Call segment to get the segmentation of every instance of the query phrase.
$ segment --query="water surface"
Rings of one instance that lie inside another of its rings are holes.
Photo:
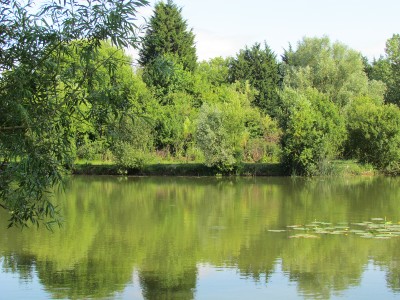
[[[247,299],[391,299],[400,298],[400,237],[386,238],[365,238],[350,231],[339,234],[316,234],[311,226],[306,233],[316,238],[296,238],[300,231],[287,226],[296,225],[300,227],[321,222],[343,226],[364,222],[385,223],[391,226],[398,225],[400,220],[400,180],[396,178],[305,179],[281,178],[246,178],[238,179],[194,178],[156,178],[73,177],[67,188],[67,193],[58,195],[57,199],[65,219],[64,227],[51,233],[43,229],[5,229],[7,216],[0,212],[0,299]]]

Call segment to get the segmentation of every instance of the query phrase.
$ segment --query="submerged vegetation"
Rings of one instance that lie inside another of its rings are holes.
[[[223,174],[247,173],[242,171],[244,164],[280,164],[282,174],[308,176],[335,174],[332,162],[339,160],[355,160],[384,173],[396,175],[400,172],[400,112],[399,108],[400,54],[400,34],[395,34],[387,42],[384,56],[370,63],[359,53],[338,42],[332,43],[328,37],[303,39],[294,47],[290,46],[279,60],[264,41],[239,50],[235,57],[218,57],[198,63],[193,33],[182,15],[182,9],[171,1],[157,3],[141,43],[135,24],[137,9],[148,1],[127,2],[96,0],[80,6],[74,1],[52,1],[34,13],[34,1],[24,4],[19,0],[8,1],[0,0],[2,12],[0,18],[0,112],[0,206],[10,212],[11,225],[54,219],[56,212],[48,192],[62,181],[65,170],[73,168],[74,161],[101,161],[106,165],[115,164],[120,173],[139,172],[166,162],[201,164],[201,168],[212,168]],[[133,60],[122,49],[129,45],[139,49],[139,66],[132,67]]]

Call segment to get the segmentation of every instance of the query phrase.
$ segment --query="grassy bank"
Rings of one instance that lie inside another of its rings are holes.
[[[140,169],[122,169],[118,166],[110,163],[88,162],[75,164],[72,173],[79,175],[120,175],[143,176],[210,176],[227,175],[250,176],[287,176],[281,164],[277,163],[243,163],[239,169],[227,174],[222,174],[218,169],[205,166],[204,164],[198,163],[169,163],[149,164]],[[370,165],[362,165],[354,161],[339,161],[332,162],[332,172],[328,175],[339,176],[346,176],[373,175],[377,173]]]

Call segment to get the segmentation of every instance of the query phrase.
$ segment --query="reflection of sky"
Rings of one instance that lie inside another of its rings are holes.
[[[362,276],[360,285],[355,286],[343,292],[342,294],[333,296],[331,299],[382,299],[400,299],[400,294],[396,294],[392,293],[389,289],[385,288],[387,286],[387,282],[385,278],[386,274],[386,270],[385,270],[380,267],[375,265],[370,261],[366,267]]]
[[[0,262],[0,299],[8,299],[12,300],[16,299],[50,299],[51,295],[44,291],[43,287],[40,283],[38,278],[36,272],[32,272],[32,276],[29,280],[25,279],[21,279],[18,273],[12,273],[11,270],[6,271],[3,267],[3,260],[1,257]]]
[[[287,277],[285,277],[281,269],[281,265],[278,261],[275,271],[266,284],[265,276],[260,276],[260,279],[256,282],[251,278],[244,277],[234,268],[225,268],[215,267],[208,265],[198,265],[198,272],[199,276],[195,293],[196,299],[216,299],[220,300],[249,299],[292,299],[297,297],[296,286],[294,283],[290,283]]]
[[[274,272],[266,283],[265,276],[261,276],[258,281],[241,275],[236,268],[222,267],[215,267],[206,263],[198,265],[198,276],[195,294],[195,299],[202,300],[211,300],[216,299],[220,300],[251,299],[301,299],[306,298],[310,299],[315,298],[315,295],[303,295],[299,294],[296,283],[289,281],[288,277],[282,270],[282,266],[281,261],[277,260]],[[399,294],[392,293],[386,286],[386,281],[385,277],[386,271],[370,262],[366,267],[362,277],[360,285],[352,287],[336,295],[332,295],[331,299],[399,299]],[[1,270],[0,275],[0,284],[1,288],[0,299],[51,299],[51,295],[44,291],[43,287],[40,283],[35,271],[29,280],[21,279],[17,273],[5,272],[0,259]],[[135,271],[132,276],[132,282],[127,285],[123,292],[115,295],[112,299],[143,299],[141,291],[137,272]]]

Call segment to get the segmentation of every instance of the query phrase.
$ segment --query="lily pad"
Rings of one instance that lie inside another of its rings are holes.
[[[370,239],[375,237],[372,235],[362,235],[359,237],[363,238],[367,238]]]
[[[393,236],[389,234],[379,234],[374,237],[385,237],[392,238]]]
[[[351,225],[361,226],[365,226],[368,224],[366,223],[351,223]]]
[[[290,225],[286,231],[301,231],[306,232],[293,235],[289,238],[311,238],[314,236],[321,237],[321,235],[343,235],[347,236],[350,235],[365,238],[390,239],[400,237],[400,223],[384,222],[384,218],[371,218],[373,222],[369,221],[349,223],[347,222],[342,222],[334,224],[326,222],[315,221],[305,225]],[[275,231],[279,233],[283,231]]]
[[[289,236],[289,238],[302,238],[311,239],[320,238],[320,237],[316,235],[306,234],[295,234],[297,235]]]
[[[357,233],[355,234],[360,233],[365,233],[365,231],[363,230],[352,229],[347,232],[352,233]]]
[[[346,233],[348,232],[340,231],[332,231],[334,232],[330,232],[330,234],[335,235],[341,235]]]
[[[307,230],[307,228],[301,227],[295,227],[292,229],[297,230],[303,230],[303,231]]]

